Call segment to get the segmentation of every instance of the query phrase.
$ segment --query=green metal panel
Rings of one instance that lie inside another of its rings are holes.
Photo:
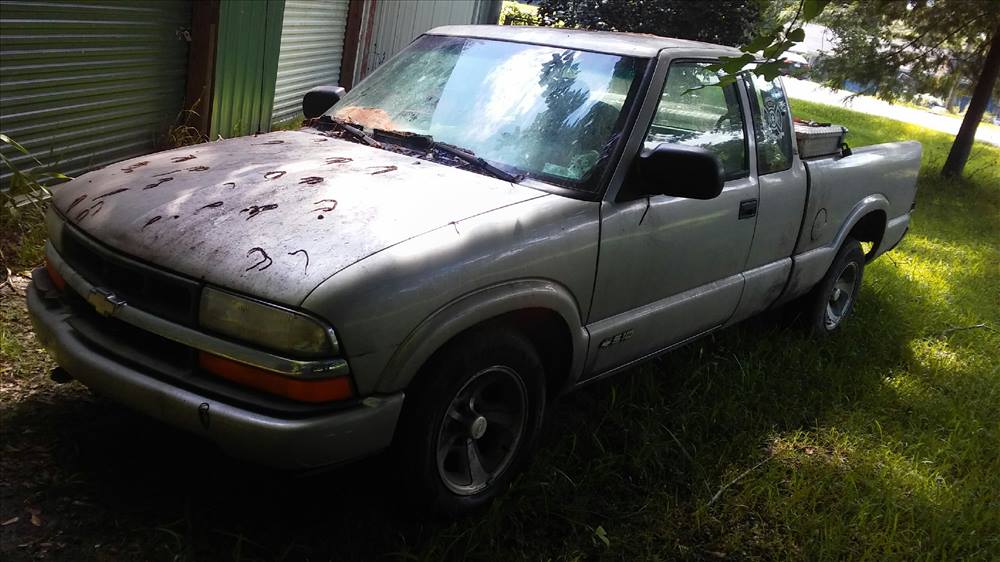
[[[349,0],[286,0],[282,28],[280,53],[277,71],[273,110],[273,120],[277,122],[290,120],[301,116],[301,98],[313,86],[339,83],[347,19]]]
[[[0,130],[25,146],[53,169],[72,175],[160,148],[168,129],[182,109],[185,89],[191,8],[191,0],[161,0],[154,2],[103,0],[63,0],[59,2],[0,0]],[[28,158],[9,148],[1,148],[22,170],[32,167]],[[5,168],[0,171],[0,184],[8,185],[10,173]]]
[[[270,127],[284,7],[284,0],[223,0],[220,4],[218,37],[216,53],[213,100],[210,133],[211,138],[237,136],[268,131]]]

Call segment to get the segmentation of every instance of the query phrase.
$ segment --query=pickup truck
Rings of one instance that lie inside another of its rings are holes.
[[[335,465],[389,449],[397,460],[405,492],[434,510],[455,515],[483,506],[504,489],[530,456],[548,406],[555,397],[776,306],[794,301],[811,332],[823,337],[843,325],[858,295],[865,264],[895,246],[908,231],[922,147],[916,142],[884,144],[807,160],[799,158],[783,85],[750,74],[725,82],[708,65],[736,49],[656,36],[539,28],[451,26],[430,30],[348,92],[321,86],[303,99],[307,120],[303,129],[222,140],[135,158],[81,176],[59,187],[47,216],[46,264],[35,270],[27,299],[39,339],[60,364],[52,378],[80,381],[102,395],[213,441],[234,456],[289,469]]]

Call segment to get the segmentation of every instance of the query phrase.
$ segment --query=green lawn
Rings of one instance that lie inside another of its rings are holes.
[[[950,147],[950,136],[837,108],[795,101],[797,116],[847,125],[852,146],[911,138],[923,142],[924,160],[912,230],[897,249],[868,267],[855,315],[838,336],[821,342],[806,339],[782,312],[751,320],[613,379],[567,397],[554,409],[536,463],[487,514],[452,523],[432,521],[397,508],[382,460],[322,474],[292,478],[233,461],[179,433],[144,418],[87,400],[75,386],[53,387],[44,377],[50,364],[31,343],[21,301],[4,300],[0,349],[3,353],[3,476],[1,520],[21,519],[0,529],[3,555],[32,559],[42,551],[61,559],[361,559],[580,560],[995,560],[1000,550],[1000,168],[1000,149],[977,144],[965,180],[945,182],[936,175]],[[28,508],[39,510],[40,524],[29,522]]]

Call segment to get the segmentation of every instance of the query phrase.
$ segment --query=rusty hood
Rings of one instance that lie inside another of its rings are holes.
[[[197,279],[281,303],[298,305],[315,286],[336,272],[383,249],[423,233],[478,214],[545,195],[540,191],[451,167],[308,132],[286,131],[209,143],[136,158],[86,174],[56,189],[54,204],[67,221],[105,245],[142,260]]]

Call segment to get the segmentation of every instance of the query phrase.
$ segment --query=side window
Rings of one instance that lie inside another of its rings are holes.
[[[744,75],[750,93],[752,114],[757,148],[758,175],[786,170],[791,167],[793,142],[788,113],[788,104],[783,90],[778,79],[769,82],[757,75]]]
[[[724,176],[728,180],[748,175],[747,149],[740,103],[736,84],[720,87],[718,73],[706,69],[706,63],[680,62],[670,66],[658,106],[645,141],[645,147],[651,149],[662,143],[680,144],[705,148],[714,152],[722,163]]]

